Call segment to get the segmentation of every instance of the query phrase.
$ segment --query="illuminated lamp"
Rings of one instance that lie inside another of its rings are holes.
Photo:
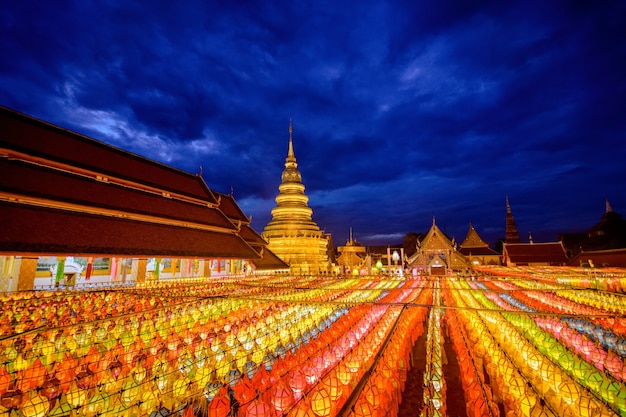
[[[316,414],[312,411],[311,406],[309,402],[305,400],[302,400],[294,410],[290,411],[289,416],[292,417],[316,417]]]
[[[599,392],[603,400],[607,403],[615,403],[617,399],[621,399],[623,404],[624,399],[626,399],[626,392],[622,392],[622,386],[619,382],[606,379],[602,384]],[[626,411],[626,407],[623,407],[625,411]],[[622,397],[619,397],[621,393]]]
[[[57,397],[61,394],[60,385],[60,381],[56,377],[52,376],[47,378],[41,386],[40,393],[50,400]],[[7,390],[2,390],[1,374],[0,376],[0,395],[4,393]]]
[[[294,402],[294,392],[285,384],[281,382],[275,385],[271,391],[271,402],[274,407],[277,411],[279,416],[283,415],[291,406]]]
[[[41,417],[46,416],[50,408],[50,404],[47,398],[40,395],[38,395],[36,391],[31,391],[29,398],[21,408],[21,411],[24,417]]]
[[[330,397],[333,402],[340,398],[342,394],[343,390],[343,385],[339,380],[336,375],[336,371],[333,369],[323,380],[323,386],[326,390],[330,396]]]
[[[577,405],[578,416],[583,417],[593,417],[601,415],[601,411],[596,404],[592,401],[590,397],[586,396],[579,398]]]
[[[123,405],[130,406],[136,403],[141,393],[141,387],[134,381],[130,381],[123,384],[123,389],[121,394],[121,398]],[[176,390],[176,384],[175,387]]]
[[[445,402],[444,393],[439,391],[434,391],[436,392],[433,392],[431,397],[430,400],[433,406],[436,410],[440,410],[441,408],[445,406]],[[426,391],[424,391],[425,393],[426,395]]]
[[[72,407],[67,403],[65,396],[61,396],[59,400],[53,408],[52,408],[47,416],[50,417],[60,417],[71,416],[73,411]]]
[[[218,380],[217,382],[217,377],[215,371],[214,371],[212,375],[212,380],[204,386],[204,390],[203,390],[205,398],[209,401],[212,401],[222,386],[222,385]]]
[[[307,383],[313,385],[317,380],[321,374],[317,369],[316,367],[309,363],[310,364],[306,364],[301,368],[303,373],[304,373],[305,377]]]
[[[153,390],[147,390],[141,393],[141,400],[139,403],[139,408],[143,415],[147,414],[148,411],[154,409],[158,402],[158,397]]]
[[[310,396],[311,408],[316,415],[320,417],[325,417],[330,415],[332,407],[330,395],[324,387],[320,387],[315,390],[315,392]]]
[[[578,400],[580,396],[580,392],[578,386],[573,382],[564,382],[559,386],[557,388],[557,393],[562,400],[566,403],[570,405],[575,404]]]
[[[298,401],[301,397],[303,392],[307,385],[305,374],[301,370],[297,369],[292,369],[289,373],[288,381],[289,385],[292,390],[294,394],[294,399]]]
[[[87,397],[85,391],[77,387],[76,383],[74,380],[71,384],[70,389],[66,394],[67,402],[74,408],[78,408],[82,406],[86,403]]]
[[[268,351],[264,357],[263,358],[262,362],[265,367],[265,368],[267,371],[271,371],[274,363],[274,356]]]
[[[377,408],[367,401],[358,401],[354,406],[353,414],[358,417],[377,417],[377,411],[376,413]]]
[[[241,373],[237,367],[236,363],[234,361],[226,375],[226,381],[231,387],[235,385],[240,379],[242,374]]]
[[[233,388],[234,393],[235,391],[235,396],[239,404],[246,404],[253,400],[256,397],[257,393],[256,389],[251,380],[244,373],[244,375],[237,384]]]
[[[375,384],[368,382],[365,388],[364,393],[366,399],[372,406],[375,410],[379,408],[381,400],[381,396],[380,392],[378,388]]]
[[[230,411],[230,398],[227,391],[225,387],[221,387],[217,393],[208,406],[208,417],[227,417]]]
[[[525,395],[521,397],[519,403],[518,401],[517,407],[519,411],[519,415],[523,415],[526,416],[530,415],[530,412],[537,403],[537,399],[535,396]]]
[[[340,362],[336,368],[336,372],[338,380],[344,385],[348,385],[351,382],[353,375],[349,368],[342,362]]]
[[[256,363],[252,358],[249,354],[247,360],[243,367],[243,371],[251,380],[254,376],[254,375],[258,369],[258,365]]]
[[[108,394],[104,393],[98,392],[90,398],[88,402],[82,409],[87,415],[98,415],[105,411],[109,409],[110,402]]]
[[[270,405],[263,401],[258,399],[251,402],[246,408],[245,417],[273,417],[276,415],[273,409]]]

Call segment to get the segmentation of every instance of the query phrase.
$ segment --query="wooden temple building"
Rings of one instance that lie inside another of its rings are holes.
[[[338,246],[337,250],[339,254],[336,260],[337,265],[341,268],[342,273],[353,274],[353,275],[360,274],[362,270],[370,275],[372,266],[371,257],[367,252],[367,248],[353,239],[352,228],[350,228],[349,238],[345,246]]]
[[[472,224],[470,223],[468,232],[464,240],[459,247],[459,252],[466,256],[471,264],[474,266],[481,265],[500,265],[501,261],[501,255],[489,247],[489,244],[482,239]]]
[[[440,229],[433,218],[432,226],[423,239],[417,243],[417,252],[408,259],[408,268],[417,270],[419,274],[438,275],[444,275],[452,273],[452,271],[469,272],[471,265],[466,256],[458,250],[456,246]]]
[[[84,282],[138,282],[161,278],[205,277],[215,274],[240,274],[265,268],[286,269],[287,265],[274,255],[260,236],[250,228],[250,222],[231,196],[211,191],[201,176],[187,173],[0,106],[0,263],[0,291],[33,290],[37,280],[54,285],[77,285],[77,279]]]

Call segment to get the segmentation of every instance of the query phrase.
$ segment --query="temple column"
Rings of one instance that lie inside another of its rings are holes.
[[[32,291],[34,288],[34,281],[37,267],[38,257],[31,258],[21,257],[19,260],[19,273],[17,283],[17,291]]]
[[[133,261],[132,274],[132,278],[136,283],[140,284],[145,283],[146,279],[147,263],[147,259],[143,258],[141,259],[134,259]]]
[[[12,256],[2,256],[0,259],[0,292],[11,292],[16,291],[17,285],[17,281],[14,277],[19,276],[19,267],[20,261],[18,257]]]

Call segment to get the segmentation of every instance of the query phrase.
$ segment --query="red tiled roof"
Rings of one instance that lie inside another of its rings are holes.
[[[547,263],[555,265],[565,265],[568,261],[564,248],[561,242],[549,242],[545,243],[504,243],[503,248],[503,255],[505,262],[510,262],[518,264],[541,263]]]
[[[252,246],[261,246],[266,247],[267,243],[257,232],[252,229],[249,225],[243,224],[240,229],[239,234],[246,242]]]
[[[252,262],[258,270],[276,270],[289,269],[289,265],[287,264],[271,251],[266,248],[264,248],[262,252],[262,258],[258,259],[252,260]]]
[[[218,201],[201,178],[133,154],[4,108],[0,107],[0,220],[0,252],[15,254],[73,254],[219,258],[260,259],[259,253],[238,234],[238,228],[217,206]],[[226,211],[247,220],[232,198],[226,197],[223,204],[233,203]]]
[[[214,192],[219,201],[219,208],[230,220],[235,222],[239,220],[244,223],[249,223],[250,221],[243,211],[241,209],[234,199],[232,195]]]
[[[27,154],[47,159],[131,181],[135,181],[172,192],[203,200],[214,204],[218,202],[201,177],[173,168],[78,134],[0,106],[0,148],[5,147]]]
[[[594,251],[584,251],[575,256],[569,263],[572,266],[579,266],[582,264],[588,264],[589,260],[591,260],[595,267],[626,267],[626,248],[621,249]]]
[[[156,216],[184,221],[204,224],[234,230],[234,226],[219,210],[191,202],[168,198],[156,193],[150,193],[116,184],[102,182],[89,177],[77,175],[25,162],[0,158],[0,189],[12,193],[28,195],[34,197],[120,211]]]
[[[466,256],[495,256],[499,255],[498,253],[487,246],[483,246],[481,247],[461,247],[457,250],[461,253]]]
[[[100,216],[41,207],[27,206],[9,202],[0,202],[0,252],[7,253],[36,254],[55,254],[78,253],[85,255],[125,255],[155,257],[214,257],[248,259],[260,259],[259,255],[236,234],[215,232],[199,229],[125,219],[120,217]]]

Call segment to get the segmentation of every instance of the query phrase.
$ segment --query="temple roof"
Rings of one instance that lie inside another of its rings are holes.
[[[500,256],[497,252],[490,248],[488,244],[480,237],[472,224],[470,223],[468,232],[465,239],[459,248],[459,252],[467,256],[471,255],[476,256]]]
[[[468,248],[487,247],[489,246],[478,234],[474,226],[470,223],[468,232],[463,242],[460,246],[462,248]]]
[[[84,256],[96,256],[115,255],[157,257],[211,257],[252,259],[260,256],[236,234],[228,234],[167,224],[132,220],[119,216],[94,215],[84,212],[74,212],[47,207],[29,206],[0,201],[0,229],[0,252],[25,255],[58,254],[80,254]]]
[[[77,169],[83,169],[93,172],[98,172],[101,176],[112,177],[149,187],[197,199],[213,204],[217,203],[216,198],[200,176],[191,174],[123,150],[93,139],[0,106],[0,148],[6,148],[29,155],[71,166]]]
[[[259,256],[251,261],[257,270],[289,270],[289,265],[283,261],[267,247],[268,243],[250,225],[250,219],[246,217],[244,213],[236,202],[232,194],[226,194],[214,192],[219,202],[219,208],[239,230],[239,236],[244,239],[246,243],[252,247]]]
[[[588,265],[591,259],[594,267],[618,267],[622,268],[626,267],[626,248],[620,249],[593,251],[583,251],[570,260],[569,265],[574,266]]]
[[[289,265],[283,261],[275,254],[269,250],[265,247],[261,252],[261,258],[250,260],[255,266],[257,270],[289,270]]]
[[[564,248],[561,242],[533,243],[505,243],[503,245],[503,263],[525,264],[538,263],[547,263],[557,265],[566,265],[568,261]]]
[[[261,258],[238,234],[238,229],[217,206],[218,201],[200,176],[186,173],[7,109],[0,107],[0,193],[0,252],[16,254],[74,254],[176,257],[212,257],[250,259]]]
[[[221,212],[225,214],[231,221],[239,221],[246,224],[250,224],[250,219],[248,218],[240,207],[235,200],[232,194],[226,194],[218,192],[213,192],[216,197],[217,197],[219,204],[218,206]]]

